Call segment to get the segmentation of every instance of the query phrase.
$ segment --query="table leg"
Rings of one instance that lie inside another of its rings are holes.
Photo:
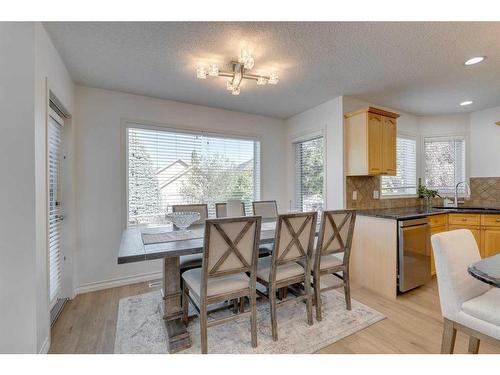
[[[167,329],[168,343],[168,348],[170,353],[175,353],[188,348],[192,345],[185,325],[182,320],[182,311],[181,300],[182,294],[180,282],[180,274],[179,257],[165,257],[163,265],[163,304],[164,308],[163,315]]]

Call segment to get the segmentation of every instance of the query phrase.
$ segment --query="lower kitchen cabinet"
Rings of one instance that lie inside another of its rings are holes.
[[[487,257],[495,255],[500,253],[500,227],[495,227],[491,228],[483,228],[481,232],[482,256]]]

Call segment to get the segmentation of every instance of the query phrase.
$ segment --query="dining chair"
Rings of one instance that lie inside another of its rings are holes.
[[[256,215],[261,216],[263,220],[270,219],[275,219],[278,215],[277,203],[276,200],[269,200],[267,201],[253,201],[252,204],[253,210],[253,214]]]
[[[350,282],[349,277],[349,262],[356,217],[356,212],[352,210],[334,210],[330,211],[324,211],[322,215],[317,244],[314,251],[312,269],[313,283],[316,313],[316,320],[322,321],[322,313],[321,292],[331,290],[339,287],[339,285],[321,288],[321,277],[328,274],[333,275],[341,279],[344,289],[346,309],[351,310]],[[342,275],[338,275],[341,271]]]
[[[257,281],[267,288],[267,298],[269,299],[272,331],[272,337],[275,342],[278,338],[277,308],[305,300],[306,304],[307,321],[308,325],[313,325],[312,310],[311,271],[311,258],[316,227],[317,212],[312,212],[288,214],[278,216],[275,239],[275,247],[271,256],[259,258],[257,269]],[[277,302],[276,292],[280,289],[299,283],[304,283],[303,294],[298,291],[297,296]],[[304,266],[298,263],[303,262]]]
[[[216,218],[234,217],[238,217],[245,216],[245,205],[243,201],[237,200],[228,200],[228,202],[220,203],[215,203]]]
[[[196,212],[200,213],[200,219],[193,223],[193,225],[197,225],[204,224],[206,219],[208,218],[208,204],[184,204],[182,205],[172,205],[172,212]],[[179,263],[181,271],[197,267],[201,267],[202,259],[202,254],[193,254],[189,255],[181,256]]]
[[[251,331],[251,341],[252,347],[257,347],[256,296],[256,278],[257,256],[261,225],[261,218],[256,216],[232,218],[212,219],[206,221],[202,267],[185,271],[182,275],[183,281],[183,320],[188,325],[188,310],[189,302],[193,305],[200,319],[201,345],[201,353],[207,353],[208,341],[208,328],[250,315]],[[244,305],[240,304],[240,310],[236,310],[233,315],[215,320],[208,321],[208,306],[214,304],[229,300],[241,299],[247,296],[250,302],[250,311],[244,312]]]
[[[269,221],[276,220],[278,213],[277,204],[276,200],[270,200],[266,201],[252,201],[253,214],[257,215],[262,217],[263,221]],[[260,245],[260,252],[261,256],[265,256],[271,254],[274,245],[272,244],[264,244]]]
[[[468,274],[468,267],[472,264],[481,260],[477,244],[471,231],[466,229],[461,229],[432,235],[431,240],[435,263],[441,309],[444,320],[444,325],[441,349],[441,354],[453,354],[457,329],[469,335],[469,353],[478,353],[480,341],[481,340],[500,346],[500,289],[491,287]]]

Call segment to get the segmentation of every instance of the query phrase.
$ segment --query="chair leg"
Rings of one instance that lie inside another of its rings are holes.
[[[315,300],[316,316],[316,320],[321,322],[322,318],[321,293],[320,278],[319,276],[315,276],[314,279],[314,294]]]
[[[307,321],[308,325],[313,325],[312,306],[312,298],[311,283],[311,279],[309,275],[308,274],[305,278],[304,283],[304,289],[306,301],[306,307]]]
[[[351,310],[351,304],[350,285],[349,275],[348,271],[344,270],[343,273],[343,279],[345,296],[346,308],[347,310]]]
[[[444,322],[443,333],[442,339],[441,354],[453,354],[456,336],[457,330],[454,328],[453,321],[444,318]]]
[[[183,286],[182,302],[183,316],[183,321],[187,326],[189,322],[189,315],[188,317],[189,307],[189,290],[185,284]]]
[[[270,307],[271,321],[272,335],[273,341],[277,341],[278,339],[277,317],[276,308],[277,310],[276,301],[276,292],[273,288],[269,288],[269,297]]]
[[[256,298],[256,292],[254,289],[251,293],[250,300],[250,305],[251,313],[250,317],[251,321],[251,339],[252,347],[257,347],[257,319]]]
[[[207,322],[207,308],[206,304],[202,302],[200,308],[200,326],[201,346],[201,350],[202,354],[207,354],[208,348],[207,350],[208,345],[208,341],[207,343],[208,338],[208,334],[207,329],[208,329]]]
[[[471,354],[478,354],[479,351],[480,341],[478,338],[471,336],[469,338],[468,353]]]
[[[245,297],[241,297],[239,300],[239,313],[244,313],[245,301]]]
[[[238,304],[238,300],[237,298],[232,300],[233,304],[233,313],[236,314],[238,313],[239,308]]]

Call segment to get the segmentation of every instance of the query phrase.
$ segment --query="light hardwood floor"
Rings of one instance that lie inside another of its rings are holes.
[[[427,285],[399,297],[396,301],[384,298],[356,285],[352,286],[352,297],[384,314],[386,319],[320,350],[319,353],[439,353],[442,333],[442,321],[436,284],[435,280]],[[50,353],[113,353],[118,304],[119,299],[151,291],[147,282],[132,285],[104,290],[80,295],[68,303],[52,330],[52,341]],[[466,353],[468,340],[465,335],[458,332],[455,353]],[[479,353],[500,353],[500,348],[481,343]]]

